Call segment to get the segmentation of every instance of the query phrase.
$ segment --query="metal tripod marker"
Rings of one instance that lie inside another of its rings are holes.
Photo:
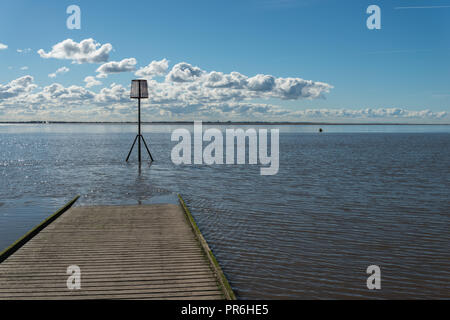
[[[131,91],[130,98],[134,99],[138,99],[138,133],[134,140],[126,160],[128,162],[130,156],[136,142],[138,140],[138,156],[139,164],[141,161],[141,140],[142,140],[152,162],[153,158],[147,145],[144,138],[141,133],[141,119],[140,108],[141,98],[144,99],[148,98],[148,93],[147,80],[132,80],[131,87]]]

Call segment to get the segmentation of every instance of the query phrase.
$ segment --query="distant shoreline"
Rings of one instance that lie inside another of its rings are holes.
[[[283,121],[279,122],[263,121],[226,121],[222,122],[218,121],[204,121],[201,123],[208,125],[208,124],[221,125],[450,125],[450,123],[436,123],[432,124],[428,123],[391,123],[387,122],[373,123],[374,122],[366,123],[344,123],[322,122],[287,122]],[[87,122],[79,121],[0,121],[0,124],[138,124],[134,121],[130,122],[100,122],[91,121]],[[193,124],[194,121],[155,121],[153,122],[140,122],[143,124],[164,125],[179,124]]]

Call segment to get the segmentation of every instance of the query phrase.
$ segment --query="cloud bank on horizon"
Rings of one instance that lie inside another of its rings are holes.
[[[170,68],[168,59],[153,60],[148,65],[138,68],[138,61],[132,57],[116,61],[109,61],[109,56],[114,47],[109,43],[101,44],[92,39],[85,39],[78,43],[70,38],[56,44],[47,52],[43,49],[36,51],[42,59],[54,59],[70,61],[74,68],[80,64],[101,64],[95,69],[96,74],[86,75],[82,84],[76,84],[65,86],[57,82],[42,87],[36,84],[32,75],[26,75],[0,85],[0,119],[7,121],[35,120],[92,121],[135,121],[135,102],[129,99],[129,85],[116,83],[100,88],[97,92],[91,89],[102,85],[102,80],[114,74],[127,72],[148,80],[150,99],[143,104],[144,115],[151,115],[153,120],[180,120],[247,121],[251,120],[272,121],[325,121],[348,122],[354,121],[441,122],[450,122],[448,112],[433,112],[429,110],[413,111],[404,108],[390,107],[353,109],[349,108],[325,109],[288,109],[272,103],[260,103],[261,100],[279,100],[322,99],[333,89],[333,85],[323,82],[303,79],[299,77],[276,77],[265,74],[250,76],[235,71],[230,73],[204,70],[187,62],[178,62]],[[71,70],[64,66],[47,76],[54,78]]]

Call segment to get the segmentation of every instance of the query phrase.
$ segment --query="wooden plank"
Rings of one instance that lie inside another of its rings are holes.
[[[230,298],[217,271],[216,266],[212,265],[209,257],[181,206],[172,204],[158,204],[138,206],[104,206],[71,208],[43,228],[28,241],[23,243],[0,264],[0,299],[201,299],[215,299]],[[68,276],[65,271],[69,265],[78,265],[81,270],[81,290],[68,290],[66,283]]]
[[[146,275],[122,275],[114,277],[101,275],[90,275],[82,277],[84,280],[88,279],[90,283],[102,283],[110,281],[114,282],[143,281],[162,281],[183,280],[187,282],[191,279],[195,279],[198,281],[210,279],[211,275],[210,272],[199,272],[180,275],[179,273],[171,274],[155,275],[153,274],[150,278]],[[59,286],[61,281],[66,281],[67,276],[58,275],[60,276],[51,275],[53,276],[41,277],[26,277],[27,284],[31,285],[36,284],[48,285],[55,283]],[[23,285],[23,277],[13,277],[7,279],[7,282],[2,282],[6,285],[12,285],[16,283]]]
[[[134,288],[145,287],[143,288],[151,287],[152,289],[165,287],[166,288],[195,286],[204,285],[215,286],[216,282],[214,278],[206,279],[199,278],[201,279],[183,279],[175,281],[170,280],[160,281],[142,280],[144,281],[113,281],[109,280],[102,283],[102,288],[106,289],[108,288],[121,287],[119,288],[130,287]],[[42,289],[42,291],[49,289],[53,290],[57,290],[61,287],[56,283],[30,283],[27,288],[23,288],[19,282],[15,283],[8,283],[8,287],[4,287],[0,288],[0,292],[10,292],[31,290]],[[88,283],[83,285],[84,288],[97,288],[97,286]]]

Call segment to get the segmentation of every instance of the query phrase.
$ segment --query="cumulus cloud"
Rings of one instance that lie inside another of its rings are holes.
[[[175,82],[187,82],[196,80],[196,78],[198,78],[203,75],[204,71],[202,70],[198,67],[192,66],[191,64],[184,62],[175,65],[169,73],[166,78],[168,81]]]
[[[70,69],[66,67],[60,67],[62,68],[58,68],[55,72],[48,75],[51,78],[55,78],[57,75],[66,73],[70,71]]]
[[[95,86],[101,85],[103,83],[95,78],[96,77],[91,76],[87,76],[86,78],[85,76],[84,82],[86,83],[85,87],[88,88]]]
[[[8,45],[1,43],[0,44],[0,50],[6,50],[8,47]]]
[[[212,99],[214,101],[240,100],[258,98],[276,98],[286,100],[311,99],[324,98],[326,93],[329,93],[333,86],[329,84],[300,78],[277,78],[271,75],[259,74],[252,77],[249,77],[238,72],[232,72],[229,74],[215,71],[207,72],[191,65],[185,62],[174,65],[166,77],[166,83],[169,84],[172,90],[176,91],[181,88],[187,92],[183,94],[179,96],[192,96],[194,91],[202,102]]]
[[[38,54],[43,58],[67,59],[79,64],[86,63],[100,63],[108,61],[110,52],[112,49],[112,45],[108,43],[102,45],[91,38],[88,38],[78,43],[71,39],[67,39],[54,45],[48,53],[42,49],[38,50]]]
[[[68,87],[64,87],[64,86],[58,83],[54,83],[50,85],[43,88],[42,91],[33,96],[31,94],[31,101],[37,98],[48,103],[60,103],[62,107],[68,102],[83,103],[83,101],[87,101],[91,100],[95,97],[95,93],[88,90],[83,87],[73,85]]]
[[[28,70],[29,69],[28,66],[24,66],[19,69],[21,70]]]
[[[137,62],[135,58],[126,58],[128,59],[124,59],[121,61],[113,61],[102,64],[96,71],[96,72],[100,73],[96,76],[99,78],[106,78],[109,74],[113,73],[130,72],[135,70],[135,65],[136,67]]]
[[[450,122],[450,115],[445,111],[436,112],[426,109],[415,111],[397,107],[377,108],[335,108],[325,109],[293,107],[285,108],[275,104],[255,103],[255,99],[285,100],[316,99],[323,98],[333,87],[327,83],[299,78],[283,78],[262,74],[258,74],[250,77],[237,72],[226,73],[215,71],[206,71],[185,62],[176,64],[169,70],[166,59],[155,61],[135,72],[148,79],[150,98],[142,104],[143,115],[148,115],[155,120],[188,120],[199,119],[224,121],[228,120],[243,121],[255,120],[266,121],[318,121],[341,122],[426,122],[441,123]],[[84,86],[66,86],[56,83],[37,89],[31,76],[25,76],[0,86],[0,106],[3,118],[7,116],[13,119],[20,117],[58,119],[68,120],[65,116],[70,115],[75,120],[108,120],[127,121],[135,119],[135,104],[129,97],[129,86],[114,83],[95,92],[91,88],[102,84],[95,76],[84,77]],[[117,62],[105,63],[97,69],[99,75],[135,70],[136,61],[133,57]],[[152,76],[167,74],[163,80],[154,80]]]
[[[319,109],[289,110],[276,105],[239,102],[234,102],[230,103],[214,103],[207,105],[197,104],[179,105],[166,104],[158,107],[161,115],[169,115],[174,119],[194,119],[248,121],[262,121],[317,122],[322,121],[351,123],[352,122],[397,122],[401,123],[416,122],[436,122],[448,123],[450,116],[448,112],[444,111],[434,112],[430,110],[426,110],[414,111],[403,108],[374,108],[352,109],[329,109],[325,108]]]
[[[14,80],[4,85],[0,85],[0,102],[3,100],[12,98],[17,97],[21,95],[29,93],[37,87],[34,83],[34,79],[31,75],[27,75]]]
[[[256,91],[270,91],[274,88],[275,84],[275,79],[272,75],[268,75],[259,74],[247,80],[247,86],[249,90]]]
[[[322,97],[324,93],[328,93],[334,87],[326,83],[320,82],[315,82],[310,80],[306,80],[298,78],[277,78],[276,81],[276,94],[278,94],[280,98],[285,99],[309,98],[313,99],[317,98]]]
[[[170,90],[171,84],[164,82],[157,85],[156,81],[150,80],[149,89],[151,93],[151,98],[145,101],[142,107],[143,113],[150,116],[155,120],[186,120],[198,119],[227,121],[225,120],[246,121],[252,120],[269,121],[318,121],[341,122],[383,122],[387,121],[398,122],[448,122],[450,117],[447,111],[436,112],[427,109],[416,111],[395,107],[390,108],[330,109],[325,108],[317,109],[312,108],[297,110],[288,109],[272,104],[255,103],[248,101],[223,100],[223,96],[219,94],[214,95],[215,90],[203,92],[201,87],[189,88],[187,83],[183,85],[184,90]],[[76,116],[75,120],[134,120],[135,114],[135,104],[129,97],[129,88],[115,82],[108,87],[101,88],[99,92],[92,91],[85,87],[72,85],[67,87],[57,83],[46,86],[36,92],[32,76],[25,76],[0,86],[0,106],[4,115],[15,116],[20,110],[28,116],[38,117],[48,115],[63,117],[69,115]],[[92,76],[85,79],[86,84],[97,80]]]
[[[139,69],[135,73],[136,76],[146,78],[151,78],[154,76],[161,76],[166,74],[168,69],[168,61],[167,59],[163,59],[159,61],[154,60],[148,65]]]
[[[243,75],[238,72],[232,72],[229,74],[224,74],[220,72],[213,71],[206,75],[205,80],[205,86],[211,88],[225,88],[242,89],[246,86],[248,77]]]
[[[442,119],[450,115],[444,111],[436,112],[426,109],[427,110],[414,111],[403,108],[397,108],[374,108],[352,109],[347,109],[343,108],[339,109],[311,109],[301,110],[293,112],[293,115],[298,116],[305,117],[309,119],[347,119],[351,120],[353,119],[362,120],[364,119],[370,121],[379,119],[384,120],[388,119],[390,120],[413,119],[425,120],[434,119]]]
[[[98,94],[97,93],[93,101],[101,105],[110,105],[119,103],[130,104],[130,99],[129,97],[130,93],[128,89],[119,84],[113,83],[110,87],[102,88]]]

